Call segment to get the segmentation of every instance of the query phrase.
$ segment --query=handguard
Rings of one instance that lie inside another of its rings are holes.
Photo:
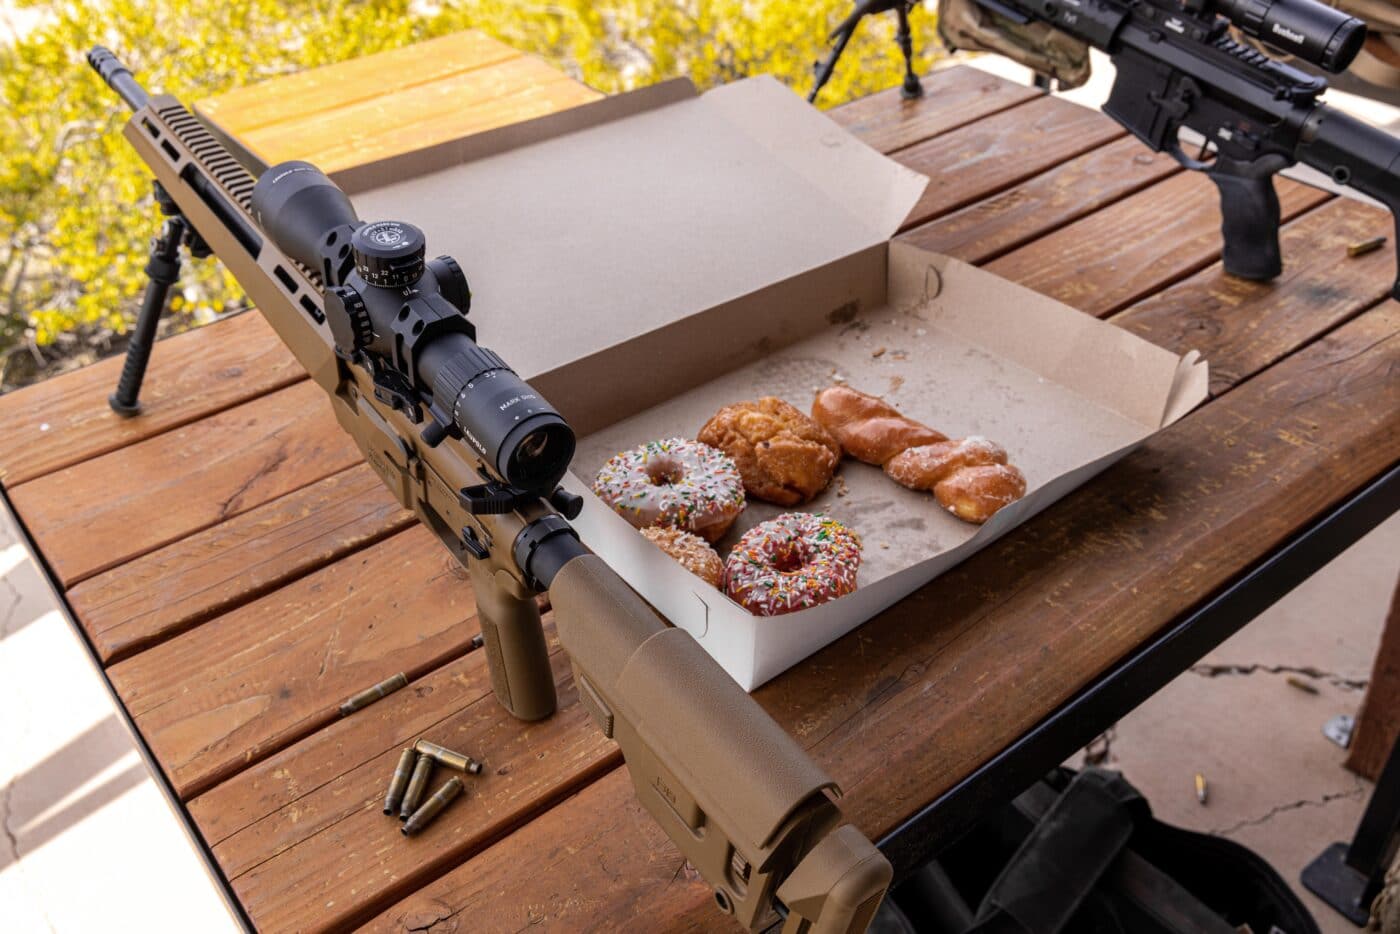
[[[838,827],[837,787],[796,742],[763,711],[686,632],[669,626],[598,557],[589,555],[572,560],[556,575],[550,590],[559,637],[572,661],[581,700],[601,729],[621,747],[640,801],[714,889],[716,904],[751,930],[771,920],[767,913],[775,894],[788,909],[786,932],[858,932],[866,930],[892,877],[891,865],[853,826]]]
[[[1040,74],[1057,80],[1062,90],[1080,87],[1087,82],[1091,74],[1091,65],[1087,43],[1045,24],[1030,20],[1013,9],[987,0],[939,0],[937,27],[941,39],[950,50],[967,50],[999,53]]]

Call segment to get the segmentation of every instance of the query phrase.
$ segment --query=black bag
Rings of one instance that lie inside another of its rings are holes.
[[[1145,799],[1118,773],[1092,768],[1080,773],[1061,768],[982,823],[894,891],[892,908],[903,914],[913,930],[967,934],[1175,934],[1187,933],[1320,934],[1313,917],[1276,871],[1252,851],[1232,841],[1169,826],[1154,819]]]

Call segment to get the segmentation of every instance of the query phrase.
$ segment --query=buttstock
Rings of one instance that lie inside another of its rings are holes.
[[[855,908],[878,903],[888,883],[889,862],[853,827],[841,828],[836,785],[805,752],[686,632],[670,627],[598,557],[590,555],[573,560],[560,571],[550,590],[560,641],[572,659],[581,699],[603,730],[620,744],[640,800],[714,891],[716,904],[750,930],[772,919],[770,911],[781,884],[796,878],[794,892],[802,897],[801,917],[814,924],[825,915],[834,930],[864,930],[850,925],[866,915],[842,907],[855,881],[865,896]],[[871,892],[871,880],[886,880]],[[849,914],[844,927],[835,919]]]

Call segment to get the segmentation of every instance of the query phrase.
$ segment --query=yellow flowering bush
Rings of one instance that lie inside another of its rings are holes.
[[[20,0],[39,20],[32,30],[0,51],[0,354],[22,342],[39,349],[61,338],[99,344],[130,325],[142,290],[148,242],[160,223],[145,171],[118,132],[127,115],[123,105],[88,68],[83,55],[94,43],[111,46],[147,88],[171,92],[188,103],[239,85],[403,45],[463,28],[476,28],[552,63],[599,90],[614,93],[684,74],[703,88],[757,73],[771,73],[804,93],[810,88],[812,63],[827,50],[825,34],[851,10],[850,0],[599,0],[439,0],[231,0],[219,4],[173,0]],[[865,21],[821,101],[827,106],[897,83],[903,66],[893,41],[893,15]],[[178,325],[205,320],[242,301],[236,284],[216,261],[187,262],[172,304]],[[932,13],[914,16],[922,71],[935,48]]]

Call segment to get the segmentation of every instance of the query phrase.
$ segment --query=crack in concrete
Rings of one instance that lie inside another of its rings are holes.
[[[3,832],[10,861],[16,863],[20,861],[19,842],[17,836],[10,826],[11,810],[11,798],[16,779],[10,779],[0,791],[0,828]]]
[[[8,578],[0,578],[0,583],[10,594],[11,601],[5,612],[3,621],[0,621],[0,639],[11,634],[11,627],[20,607],[24,600],[23,596]]]
[[[1216,665],[1198,664],[1189,669],[1191,673],[1205,677],[1215,677],[1223,675],[1242,675],[1247,676],[1255,673],[1278,674],[1293,674],[1324,681],[1343,690],[1352,691],[1363,691],[1368,685],[1369,679],[1355,679],[1309,666],[1269,665],[1256,664],[1246,665]]]
[[[1244,828],[1262,825],[1280,814],[1311,807],[1323,807],[1338,800],[1357,799],[1366,793],[1366,786],[1358,781],[1357,786],[1348,791],[1325,794],[1319,799],[1302,799],[1273,807],[1261,816],[1244,820],[1224,828],[1209,830],[1210,834],[1226,837]]]

